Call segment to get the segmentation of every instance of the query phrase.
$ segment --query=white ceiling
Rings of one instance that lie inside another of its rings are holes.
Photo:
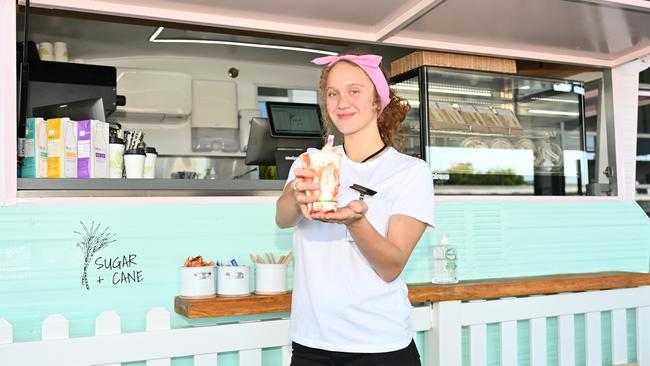
[[[506,44],[519,48],[536,49],[546,49],[560,52],[564,50],[582,53],[586,56],[605,59],[619,56],[623,53],[636,47],[650,45],[650,8],[645,10],[623,8],[616,6],[585,2],[557,0],[448,0],[412,23],[401,32],[400,36],[426,39],[431,38],[454,40],[460,42],[472,41],[495,46]]]
[[[359,0],[354,1],[330,0],[274,0],[270,1],[248,0],[141,0],[136,2],[129,0],[31,0],[32,6],[52,8],[173,22],[339,40],[368,42],[419,48],[512,57],[516,58],[610,67],[650,54],[650,1],[640,0],[417,0],[395,1]]]
[[[57,15],[30,14],[29,38],[37,43],[62,41],[67,43],[70,58],[92,59],[131,56],[156,56],[175,55],[256,61],[293,65],[310,66],[309,60],[322,54],[210,44],[150,43],[149,38],[157,29],[158,25],[138,25],[68,17]],[[162,33],[158,35],[157,39],[183,39],[216,40],[297,47],[339,52],[345,47],[360,46],[360,44],[349,42],[324,43],[308,40],[286,39],[289,37],[273,38],[259,36],[210,32],[165,27]],[[412,52],[412,49],[375,45],[364,45],[372,52],[383,56],[388,61],[398,58]],[[22,14],[17,15],[17,41],[23,41],[23,21]]]
[[[220,13],[227,14],[231,17],[242,18],[258,17],[264,15],[260,19],[288,22],[294,22],[299,18],[301,24],[310,25],[316,24],[329,25],[335,23],[345,27],[356,26],[360,31],[372,27],[383,19],[385,15],[395,10],[396,2],[384,1],[372,1],[372,8],[368,8],[368,3],[363,1],[350,1],[337,3],[329,1],[315,0],[274,0],[270,1],[250,0],[192,0],[182,2],[182,8],[191,12]],[[164,0],[152,1],[139,1],[137,5],[168,8],[179,8],[179,2],[175,0]],[[112,3],[131,5],[134,1],[126,0],[111,0]],[[402,2],[406,4],[418,2],[412,0]]]

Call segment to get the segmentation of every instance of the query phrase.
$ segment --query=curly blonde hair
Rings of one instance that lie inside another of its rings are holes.
[[[393,89],[389,89],[389,104],[380,112],[381,106],[380,99],[375,86],[374,95],[374,100],[377,107],[378,118],[377,121],[380,135],[384,143],[390,146],[403,148],[404,144],[404,140],[402,124],[407,114],[411,109],[407,100],[397,95]],[[325,134],[331,133],[335,128],[327,111],[326,104],[327,92],[326,94],[328,76],[332,65],[322,69],[319,84],[319,102],[325,127]],[[379,66],[387,80],[389,80],[385,71],[381,64]],[[353,63],[345,60],[341,60],[337,62],[346,62],[357,67],[359,67]],[[348,52],[347,54],[361,55],[364,53]]]

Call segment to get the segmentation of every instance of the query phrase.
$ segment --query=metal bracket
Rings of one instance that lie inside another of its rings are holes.
[[[610,184],[604,183],[589,183],[591,184],[587,184],[587,195],[590,196],[607,196],[611,195],[612,191],[612,188]]]

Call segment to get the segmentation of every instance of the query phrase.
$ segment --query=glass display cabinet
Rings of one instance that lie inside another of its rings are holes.
[[[403,152],[425,159],[430,165],[437,194],[570,195],[585,195],[588,176],[584,134],[584,87],[583,82],[525,77],[515,75],[450,69],[427,66],[422,66],[392,78],[392,87],[397,94],[407,99],[412,108],[404,122],[405,144]]]

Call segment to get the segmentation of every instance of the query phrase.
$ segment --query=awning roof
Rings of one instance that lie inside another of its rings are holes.
[[[416,48],[451,51],[595,66],[611,67],[650,54],[650,1],[634,0],[420,0],[398,1],[358,0],[353,1],[331,0],[278,0],[270,1],[248,0],[142,0],[135,2],[128,0],[31,0],[32,6],[157,20],[332,39],[359,41]]]

